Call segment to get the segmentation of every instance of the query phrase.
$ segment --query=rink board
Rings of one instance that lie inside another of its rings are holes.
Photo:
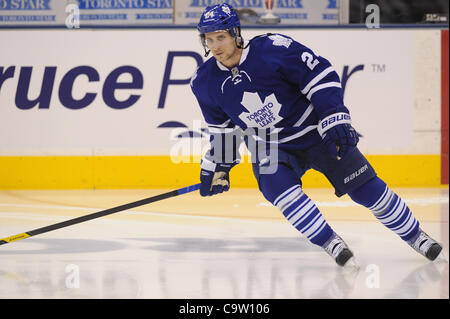
[[[198,163],[176,164],[172,159],[178,148],[193,141],[200,146],[188,150],[191,156],[199,156],[204,152],[209,138],[202,131],[205,127],[201,112],[189,86],[189,80],[198,65],[205,60],[196,31],[187,29],[137,29],[129,30],[0,30],[0,41],[9,45],[0,52],[0,117],[2,121],[0,128],[0,188],[125,188],[182,186],[198,180]],[[350,110],[355,128],[364,135],[359,144],[360,150],[367,155],[381,176],[399,186],[435,186],[441,183],[441,145],[443,131],[441,125],[441,30],[401,29],[386,30],[328,29],[260,29],[242,31],[246,39],[267,32],[280,32],[294,38],[330,60],[345,85],[344,102]],[[249,164],[233,169],[235,186],[255,187]],[[305,184],[322,187],[329,185],[319,174],[311,172],[304,179]]]

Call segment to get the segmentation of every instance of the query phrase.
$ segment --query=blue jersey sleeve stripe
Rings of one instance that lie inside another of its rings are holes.
[[[317,129],[317,125],[310,125],[301,131],[297,133],[291,135],[278,140],[278,143],[284,143],[293,140],[302,136],[308,133],[313,130]]]
[[[329,83],[324,83],[316,86],[312,89],[309,92],[307,96],[306,96],[308,100],[311,100],[312,95],[318,91],[324,89],[332,87],[336,87],[341,88],[341,83],[339,82],[327,82]]]
[[[302,123],[307,119],[314,109],[312,104],[311,103],[308,107],[297,122],[296,122],[291,126],[296,127],[301,126]]]
[[[310,81],[304,88],[304,89],[301,90],[302,94],[306,95],[312,87],[316,84],[331,72],[335,72],[334,68],[331,66],[324,70]]]

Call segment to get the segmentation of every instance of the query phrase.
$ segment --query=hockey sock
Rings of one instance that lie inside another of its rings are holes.
[[[314,244],[321,246],[333,235],[333,231],[325,220],[317,207],[302,190],[298,177],[292,169],[284,165],[278,165],[277,171],[272,174],[264,174],[260,175],[259,185],[262,193],[267,200],[279,208],[288,221]]]
[[[350,192],[348,195],[356,202],[366,207],[372,211],[375,216],[381,223],[401,237],[403,240],[407,241],[414,237],[419,232],[419,223],[415,218],[406,203],[396,194],[379,178],[375,177],[354,191]]]
[[[279,208],[285,217],[291,224],[314,244],[321,246],[330,238],[333,233],[333,231],[325,220],[317,207],[302,190],[300,185],[297,184],[291,187],[280,195],[274,200],[273,204]]]

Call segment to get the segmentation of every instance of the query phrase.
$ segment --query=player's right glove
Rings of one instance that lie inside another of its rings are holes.
[[[326,117],[319,122],[318,131],[322,138],[322,142],[325,146],[331,156],[339,160],[343,158],[352,150],[356,147],[361,135],[351,126],[351,119],[348,113],[341,112],[332,114]]]
[[[201,161],[201,166],[200,179],[201,183],[200,188],[200,196],[210,196],[224,192],[228,191],[230,187],[229,174],[230,169],[239,163],[237,162],[229,164],[216,164],[204,158]]]

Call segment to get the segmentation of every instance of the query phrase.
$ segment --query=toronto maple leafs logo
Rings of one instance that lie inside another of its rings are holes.
[[[266,128],[273,127],[277,123],[283,119],[279,116],[279,112],[282,106],[277,100],[274,93],[273,93],[265,98],[264,103],[261,99],[257,92],[252,93],[248,92],[244,92],[243,97],[241,103],[249,112],[242,112],[238,117],[249,127],[253,127]]]
[[[284,46],[287,48],[289,47],[292,42],[292,40],[288,38],[284,37],[280,35],[272,35],[268,37],[273,41],[273,45],[278,46]]]
[[[222,5],[222,10],[229,15],[231,15],[231,13],[230,8],[224,5]]]

